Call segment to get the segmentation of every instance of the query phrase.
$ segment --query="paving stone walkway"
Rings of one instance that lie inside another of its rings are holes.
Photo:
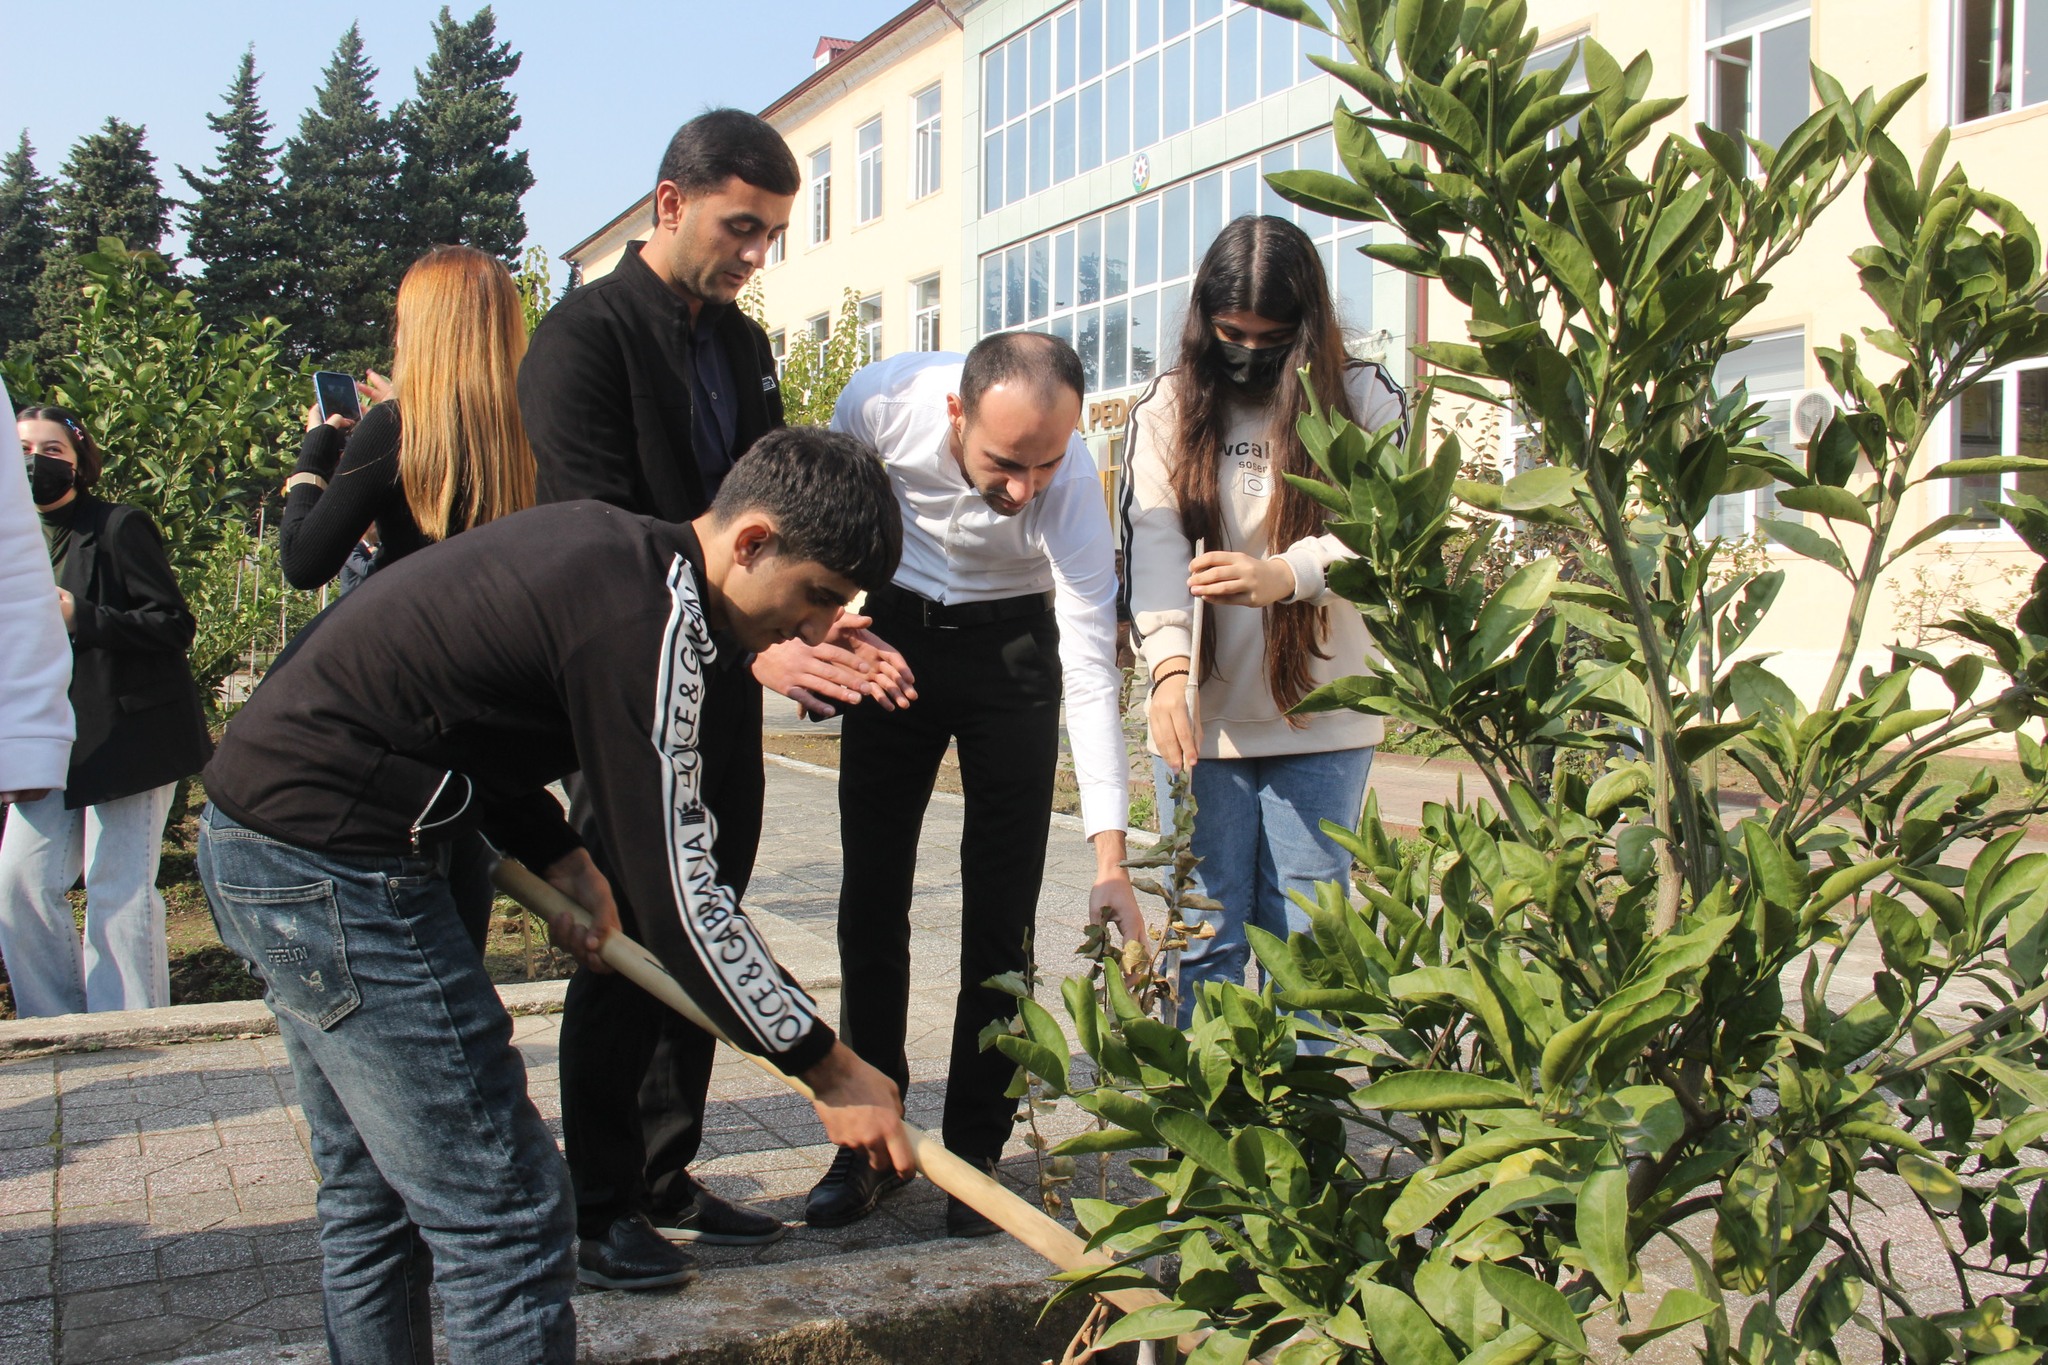
[[[315,1176],[281,1043],[274,1035],[66,1054],[0,1063],[0,1365],[173,1360],[243,1348],[320,1340],[319,1254],[314,1233]],[[838,972],[833,936],[840,857],[833,775],[822,770],[771,764],[763,846],[749,901],[780,957],[812,987],[829,1017],[836,1017]],[[795,1222],[832,1153],[809,1105],[739,1058],[725,1056],[715,1074],[699,1174],[711,1188]],[[940,795],[929,810],[913,920],[912,1087],[907,1106],[912,1121],[937,1129],[956,975],[960,804]],[[943,1237],[943,1195],[922,1182],[891,1198],[871,1220],[829,1233],[796,1226],[782,1243],[758,1251],[706,1250],[706,1272],[875,1249]],[[1092,857],[1074,820],[1057,818],[1040,906],[1039,957],[1049,975],[1068,972],[1092,880]],[[560,1136],[555,1015],[519,1017],[514,1037],[527,1061],[533,1099]],[[1003,1174],[1020,1191],[1034,1187],[1034,1164],[1019,1142]]]

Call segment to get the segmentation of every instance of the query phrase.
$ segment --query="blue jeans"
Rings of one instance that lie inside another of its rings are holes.
[[[290,1060],[321,1180],[318,1197],[326,1332],[333,1365],[432,1362],[427,1283],[440,1287],[449,1358],[452,1362],[572,1362],[575,1356],[573,1210],[565,1164],[526,1092],[525,1064],[511,1041],[512,1025],[457,914],[445,875],[431,859],[326,856],[256,834],[208,804],[201,821],[196,862],[222,939],[262,981]]]
[[[1295,889],[1313,900],[1318,882],[1349,880],[1352,856],[1319,830],[1324,818],[1348,827],[1359,821],[1374,749],[1366,748],[1244,759],[1201,758],[1193,769],[1191,789],[1196,806],[1192,851],[1203,860],[1194,873],[1200,891],[1225,907],[1206,916],[1217,930],[1212,938],[1190,940],[1180,959],[1180,1027],[1191,1022],[1197,986],[1203,981],[1244,981],[1251,955],[1245,927],[1251,923],[1283,939],[1309,928],[1309,916],[1287,897]]]

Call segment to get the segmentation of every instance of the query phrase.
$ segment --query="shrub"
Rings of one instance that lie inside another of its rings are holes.
[[[1853,96],[1816,68],[1817,112],[1775,148],[1700,130],[1645,143],[1681,100],[1650,98],[1651,65],[1580,44],[1587,91],[1562,91],[1571,63],[1537,72],[1520,0],[1344,0],[1335,7],[1346,54],[1322,64],[1364,101],[1334,117],[1344,174],[1282,172],[1272,184],[1296,203],[1401,231],[1369,254],[1441,284],[1470,309],[1469,342],[1416,348],[1437,369],[1406,442],[1313,412],[1299,427],[1329,482],[1304,481],[1355,555],[1329,581],[1364,612],[1386,661],[1303,702],[1374,712],[1442,733],[1480,766],[1488,799],[1427,810],[1421,843],[1399,850],[1372,815],[1346,839],[1364,868],[1362,903],[1324,885],[1307,935],[1285,942],[1252,930],[1265,988],[1204,985],[1188,1034],[1151,1020],[1112,979],[1107,1010],[1077,981],[1065,997],[1090,1068],[1071,1067],[1048,1012],[1033,1004],[1004,1049],[1105,1123],[1068,1151],[1168,1146],[1166,1158],[1133,1162],[1160,1194],[1131,1208],[1076,1201],[1091,1241],[1128,1259],[1089,1283],[1144,1282],[1146,1257],[1178,1255],[1171,1303],[1120,1323],[1122,1339],[1212,1331],[1194,1360],[1469,1364],[1580,1357],[1608,1337],[1626,1351],[1684,1329],[1709,1362],[2036,1360],[2048,1342],[2048,1073],[2043,1073],[2048,856],[2018,848],[2026,818],[2048,806],[2039,728],[2048,663],[2048,569],[2011,624],[1966,610],[1949,627],[1981,649],[1948,664],[1901,643],[1882,668],[1855,667],[1879,575],[1945,524],[1895,536],[1901,504],[1926,480],[2048,464],[2014,457],[1925,468],[1920,449],[1946,404],[1994,367],[2048,351],[2039,242],[2031,223],[1947,162],[1944,137],[1913,167],[1883,131],[1917,86]],[[1819,213],[1858,189],[1875,238],[1851,262],[1886,324],[1816,354],[1842,406],[1795,463],[1762,443],[1760,407],[1709,389],[1714,367]],[[1775,602],[1785,575],[1698,533],[1714,496],[1769,484],[1797,516],[1763,526],[1772,541],[1841,575],[1853,592],[1830,677],[1810,707],[1744,649]],[[1460,441],[1425,418],[1449,396],[1522,405],[1539,463],[1501,486],[1460,480]],[[2020,803],[1992,810],[1996,778],[1927,783],[1927,759],[2012,733],[2028,786]],[[1583,574],[1565,577],[1547,552],[1490,578],[1478,564],[1505,517],[1568,530],[1583,544]],[[1767,808],[1734,821],[1710,776],[1724,751],[1755,775]],[[1945,1268],[1931,1285],[1893,1263],[1891,1240],[1917,1223]],[[2018,496],[1998,513],[2048,555],[2048,505]],[[1640,1258],[1665,1243],[1691,1283],[1651,1290]],[[1840,979],[1849,951],[1874,940],[1881,965],[1860,994]],[[1262,7],[1316,25],[1301,0],[1254,0]],[[1541,759],[1556,748],[1588,756],[1592,774]],[[1915,679],[1934,682],[1943,704],[1914,705]]]

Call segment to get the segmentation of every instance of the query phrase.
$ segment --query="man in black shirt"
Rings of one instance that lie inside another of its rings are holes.
[[[531,510],[466,533],[376,574],[309,629],[236,717],[208,769],[197,861],[223,938],[263,979],[294,1073],[322,1180],[320,1207],[329,1352],[336,1365],[429,1359],[427,1264],[439,1286],[452,1358],[560,1362],[574,1359],[570,1202],[563,1164],[529,1099],[510,1024],[448,894],[444,858],[451,839],[475,827],[597,915],[598,931],[555,925],[557,939],[595,972],[601,938],[620,922],[613,886],[640,911],[632,928],[734,1041],[810,1082],[829,1135],[900,1171],[912,1167],[895,1086],[841,1045],[747,920],[716,864],[717,814],[705,808],[702,786],[717,764],[759,757],[759,732],[706,721],[722,692],[758,690],[733,661],[783,638],[823,639],[854,590],[886,584],[900,553],[900,517],[874,453],[852,438],[803,429],[764,437],[706,515],[684,526],[585,502]],[[610,876],[601,873],[545,785],[581,764],[590,828],[603,839]]]
[[[658,175],[650,240],[632,244],[610,275],[572,291],[536,329],[519,377],[522,416],[537,461],[539,500],[595,499],[669,520],[687,520],[703,510],[741,453],[784,418],[767,335],[733,303],[786,225],[799,178],[795,160],[774,128],[744,111],[717,109],[682,126],[667,149]],[[563,1020],[561,1054],[565,1149],[576,1186],[583,1277],[614,1288],[670,1284],[688,1262],[655,1237],[746,1245],[773,1241],[785,1230],[778,1220],[716,1198],[686,1172],[697,1151],[712,1057],[708,1038],[624,982],[584,972],[571,983]],[[757,679],[820,712],[870,696],[891,707],[912,696],[900,656],[858,630],[866,621],[850,617],[832,643],[791,642],[765,651],[752,663]],[[758,839],[762,776],[758,763],[725,772],[706,800],[721,819],[720,867],[736,891],[744,891]],[[759,730],[759,690],[735,701],[733,723]],[[600,837],[589,838],[601,868],[607,856]]]

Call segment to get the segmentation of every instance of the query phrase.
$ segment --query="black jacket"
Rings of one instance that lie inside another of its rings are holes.
[[[542,869],[580,842],[546,784],[582,766],[586,799],[621,894],[634,908],[646,944],[736,1042],[797,1074],[825,1055],[835,1037],[803,990],[776,965],[719,870],[711,806],[727,773],[760,762],[760,725],[738,724],[720,708],[760,696],[731,641],[715,638],[706,615],[701,548],[690,526],[663,523],[588,501],[526,510],[465,533],[377,572],[300,635],[291,658],[274,666],[230,725],[205,780],[211,801],[240,824],[302,848],[339,855],[392,856],[475,823],[501,848]]]
[[[183,779],[199,771],[212,751],[200,695],[185,656],[197,629],[152,522],[143,511],[82,494],[70,509],[73,539],[57,585],[74,595],[72,702],[77,728],[65,793],[68,810],[104,803]]]
[[[517,380],[522,417],[537,463],[537,497],[540,504],[594,498],[631,511],[681,523],[702,514],[709,502],[693,447],[688,308],[641,259],[636,241],[609,275],[574,290],[548,313],[534,333]],[[715,335],[725,349],[739,403],[732,454],[742,454],[765,432],[784,425],[782,398],[766,333],[736,307],[726,306],[715,323]]]

